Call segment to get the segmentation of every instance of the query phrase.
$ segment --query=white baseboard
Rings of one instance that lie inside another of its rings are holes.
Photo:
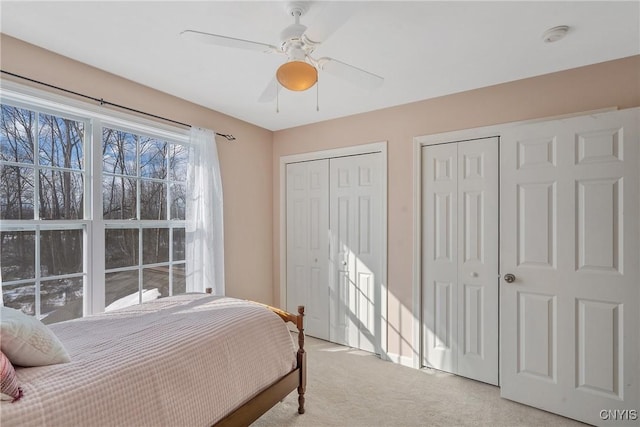
[[[413,357],[407,356],[401,356],[397,354],[391,353],[387,353],[386,358],[388,360],[394,363],[404,366],[412,368],[416,368],[418,367],[414,366],[414,362]]]

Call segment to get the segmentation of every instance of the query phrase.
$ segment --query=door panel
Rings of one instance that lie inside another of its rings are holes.
[[[480,140],[424,147],[422,151],[423,177],[423,323],[424,365],[498,385],[498,237],[498,138]]]
[[[610,398],[623,399],[620,386],[624,380],[622,375],[623,371],[619,360],[622,356],[621,345],[624,339],[620,325],[623,321],[622,314],[622,304],[607,303],[584,300],[578,300],[578,346],[577,355],[578,377],[577,386],[581,389],[602,394]]]
[[[484,354],[483,347],[483,318],[482,314],[483,300],[483,287],[474,285],[464,285],[464,300],[463,304],[464,310],[464,354],[482,358]]]
[[[555,182],[529,182],[517,186],[518,202],[517,200],[518,217],[517,240],[518,265],[547,268],[555,268],[556,260],[556,231],[557,215],[556,186]]]
[[[622,177],[613,179],[602,179],[580,180],[576,181],[577,188],[576,213],[577,232],[578,270],[593,270],[608,271],[614,273],[622,273],[620,264],[624,249],[621,244],[624,225],[621,217],[622,211],[621,207],[622,203],[620,196],[622,192]]]
[[[556,381],[557,340],[556,335],[557,328],[556,313],[556,297],[551,295],[535,294],[520,292],[518,296],[518,332],[519,336],[518,347],[518,372],[522,374],[553,382]]]
[[[504,132],[501,137],[501,253],[502,273],[513,273],[517,279],[512,283],[501,282],[502,396],[511,399],[593,424],[603,425],[600,410],[638,410],[640,371],[639,336],[637,330],[640,323],[639,224],[639,109],[518,126]],[[638,422],[627,419],[629,425]]]
[[[287,309],[295,313],[298,305],[305,305],[305,331],[311,336],[325,339],[329,339],[328,302],[328,261],[327,256],[328,238],[327,234],[328,224],[328,160],[287,164]]]
[[[457,143],[458,155],[458,243],[458,286],[457,303],[459,307],[457,320],[458,338],[457,374],[495,385],[498,384],[498,239],[498,138],[489,138],[480,140]]]
[[[425,214],[423,222],[423,315],[424,365],[449,372],[457,372],[457,353],[454,346],[458,339],[457,328],[457,295],[458,261],[457,239],[458,226],[457,203],[458,167],[456,143],[422,148],[423,180],[422,210]]]
[[[372,352],[380,352],[380,338],[381,264],[382,255],[380,249],[382,241],[381,206],[380,155],[375,153],[348,157],[330,159],[330,202],[331,262],[335,268],[336,274],[331,286],[330,313],[330,340],[342,344]]]

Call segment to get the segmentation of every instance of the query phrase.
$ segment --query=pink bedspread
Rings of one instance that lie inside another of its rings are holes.
[[[0,406],[0,422],[1,426],[200,426],[211,425],[254,396],[260,391],[296,367],[295,349],[285,323],[279,317],[263,307],[245,301],[201,294],[192,294],[161,299],[110,313],[51,325],[52,329],[65,346],[71,358],[70,363],[41,367],[17,368],[18,380],[24,391],[24,397],[16,403],[2,402]]]

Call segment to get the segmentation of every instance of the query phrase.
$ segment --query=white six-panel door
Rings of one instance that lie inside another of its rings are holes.
[[[330,206],[331,254],[330,267],[334,273],[330,286],[330,341],[372,352],[378,352],[380,347],[381,268],[382,254],[381,191],[382,187],[380,169],[382,167],[379,153],[330,159]]]
[[[329,201],[329,161],[326,159],[288,164],[287,169],[287,295],[287,310],[296,313],[298,305],[305,305],[305,329],[309,335],[327,340],[329,339],[329,324],[328,317],[329,295],[328,285],[329,281],[328,241]]]
[[[422,147],[422,178],[423,246],[422,272],[424,365],[498,385],[498,143],[497,137],[479,140]]]
[[[504,131],[501,136],[501,251],[502,277],[512,273],[512,282],[501,281],[501,336],[502,360],[501,393],[504,397],[593,424],[611,424],[602,419],[618,413],[617,425],[639,425],[626,411],[640,410],[640,313],[639,152],[639,109],[520,126]]]

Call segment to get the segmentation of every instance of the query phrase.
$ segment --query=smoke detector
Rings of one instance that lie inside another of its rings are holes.
[[[561,26],[557,26],[549,29],[543,33],[542,38],[545,43],[551,43],[556,42],[560,40],[565,37],[569,30],[569,26],[563,25]]]

